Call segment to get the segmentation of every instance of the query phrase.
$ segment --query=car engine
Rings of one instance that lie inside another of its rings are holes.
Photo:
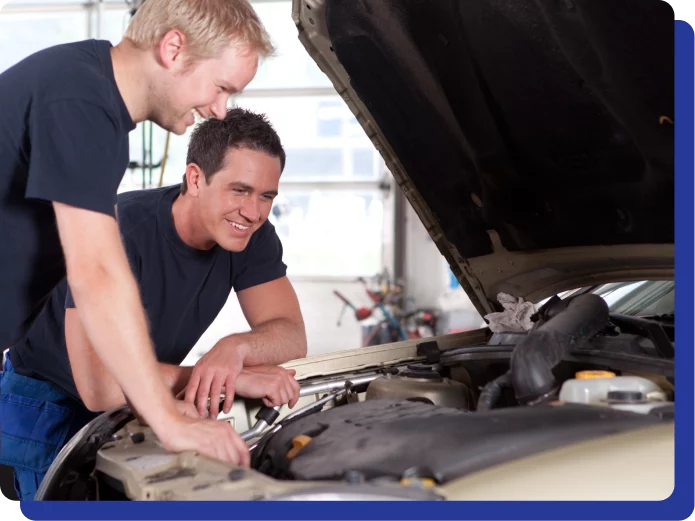
[[[526,335],[493,335],[487,345],[444,353],[437,362],[412,364],[387,370],[367,384],[361,398],[346,399],[339,407],[293,420],[254,445],[254,467],[273,478],[297,480],[346,480],[350,482],[400,481],[415,478],[441,484],[481,469],[563,445],[654,424],[673,417],[673,405],[670,401],[669,360],[657,354],[673,345],[655,347],[658,339],[615,332],[616,323],[624,325],[626,317],[609,317],[608,308],[602,298],[588,293],[566,301],[552,299],[539,313],[536,327]],[[483,384],[474,384],[495,366],[494,359],[473,356],[491,352],[487,347],[501,348],[501,341],[512,342],[508,370]],[[652,369],[663,373],[649,378],[629,374],[652,351],[657,351]],[[621,353],[612,363],[582,355],[599,351],[610,357]],[[631,326],[659,328],[647,320],[631,319]],[[469,363],[456,366],[456,362],[468,358]]]
[[[83,429],[60,454],[39,491],[41,499],[318,499],[327,498],[380,499],[437,499],[461,497],[456,483],[479,472],[563,448],[645,429],[667,427],[660,439],[671,439],[674,410],[673,329],[663,317],[641,318],[610,315],[604,300],[588,293],[565,300],[552,299],[536,313],[534,329],[526,333],[486,334],[487,341],[443,350],[436,341],[420,342],[414,359],[303,379],[299,407],[289,413],[246,402],[242,407],[258,413],[241,435],[248,443],[252,458],[251,470],[244,471],[188,454],[167,454],[147,427],[139,426],[126,408],[108,413]],[[649,455],[655,451],[644,439],[638,449]]]

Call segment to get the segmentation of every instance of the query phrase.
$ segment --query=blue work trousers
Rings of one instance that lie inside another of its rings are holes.
[[[96,416],[80,402],[58,391],[48,382],[20,375],[15,372],[8,354],[3,368],[0,361],[0,463],[14,467],[14,477],[15,489],[20,500],[32,500],[46,472],[61,449],[74,434]]]

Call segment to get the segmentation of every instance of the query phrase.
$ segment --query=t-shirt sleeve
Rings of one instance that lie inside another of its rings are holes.
[[[75,100],[62,100],[49,103],[32,117],[30,134],[31,144],[28,178],[25,197],[57,202],[113,216],[118,187],[126,169],[117,156],[120,149],[118,145],[124,138],[119,130],[116,122],[104,108],[92,103]]]
[[[267,220],[252,238],[246,251],[244,266],[233,281],[233,288],[237,292],[278,279],[286,275],[287,268],[282,259],[283,253],[282,245],[273,225]]]

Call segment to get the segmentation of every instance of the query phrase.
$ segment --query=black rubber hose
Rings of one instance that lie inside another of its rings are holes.
[[[510,373],[508,372],[487,383],[482,390],[479,397],[476,409],[477,412],[482,412],[491,410],[498,401],[502,393],[503,388],[510,386]]]
[[[272,425],[279,416],[279,410],[274,408],[263,405],[255,417],[257,420],[261,420],[265,421],[268,425]]]
[[[564,307],[548,321],[529,333],[514,349],[510,362],[510,375],[516,398],[522,404],[536,402],[556,391],[558,386],[552,371],[568,353],[594,336],[606,326],[609,316],[608,306],[600,296],[592,294],[583,294],[565,301]]]

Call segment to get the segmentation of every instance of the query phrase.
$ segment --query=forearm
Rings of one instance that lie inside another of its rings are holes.
[[[99,276],[85,277],[69,277],[73,295],[80,319],[97,355],[110,375],[115,379],[120,390],[127,395],[138,410],[147,412],[151,424],[156,424],[167,416],[176,414],[173,401],[160,372],[148,334],[147,324],[135,281],[130,273],[120,273],[103,269]]]
[[[90,411],[104,411],[123,406],[127,403],[126,398],[116,380],[105,368],[98,359],[93,361],[91,371],[84,368],[80,378],[76,378],[76,385],[81,398]],[[192,371],[192,367],[182,367],[163,363],[159,363],[159,368],[166,385],[171,391],[172,396],[176,396],[180,391],[184,389]],[[93,358],[97,358],[95,353]]]
[[[266,322],[256,327],[250,332],[231,335],[220,341],[222,343],[229,343],[231,349],[240,349],[243,357],[245,366],[268,365],[277,365],[306,356],[307,346],[306,335],[303,322],[295,321],[285,318],[277,318]]]

